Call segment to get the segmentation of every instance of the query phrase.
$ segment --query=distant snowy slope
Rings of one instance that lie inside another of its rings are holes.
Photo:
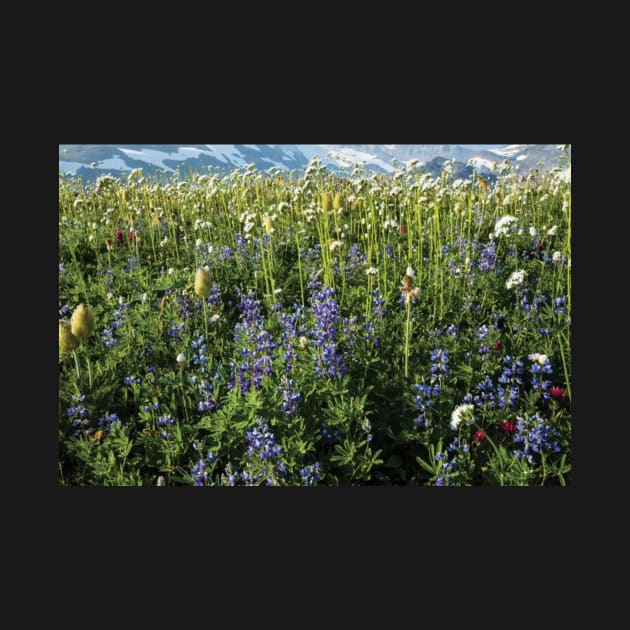
[[[485,173],[494,172],[496,165],[505,160],[513,162],[523,174],[542,163],[545,168],[555,166],[562,152],[554,145],[511,144],[502,147],[477,145],[368,144],[158,144],[146,145],[132,144],[110,145],[59,145],[59,168],[61,172],[80,176],[86,181],[94,181],[99,175],[107,173],[124,178],[131,169],[141,168],[146,176],[170,177],[179,168],[183,174],[192,171],[206,173],[213,168],[223,171],[251,164],[260,171],[270,172],[270,168],[285,171],[301,171],[316,157],[333,172],[351,169],[356,164],[360,167],[383,173],[392,173],[396,168],[414,161],[432,173],[439,172],[445,159],[454,160],[460,164],[459,171],[463,177],[473,167]]]

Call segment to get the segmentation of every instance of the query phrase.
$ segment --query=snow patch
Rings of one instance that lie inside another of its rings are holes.
[[[492,170],[497,162],[491,160],[479,157],[472,157],[469,161],[472,165],[478,168],[484,168],[488,170]]]
[[[101,162],[97,164],[97,168],[102,170],[107,169],[123,171],[129,171],[133,169],[126,164],[122,158],[118,157],[112,157]]]
[[[275,161],[268,158],[260,158],[261,160],[279,168],[285,171],[289,171],[289,168],[284,164],[280,162]]]
[[[331,152],[331,156],[336,160],[337,164],[344,167],[350,167],[357,162],[363,162],[381,167],[384,171],[391,172],[395,170],[392,164],[389,164],[378,158],[374,155],[346,147],[339,149]]]
[[[124,148],[119,148],[120,151],[132,159],[152,164],[169,171],[173,171],[173,169],[165,165],[163,161],[165,159],[176,159],[179,154],[179,149],[177,153],[168,153],[148,148],[144,148],[140,150]],[[181,160],[186,158],[180,157]]]
[[[515,144],[513,145],[508,145],[504,147],[499,148],[495,148],[489,149],[489,151],[498,155],[506,157],[512,157],[526,149],[528,145],[520,144]]]
[[[387,172],[392,172],[396,169],[392,165],[371,154],[347,147],[339,148],[333,145],[300,145],[299,147],[302,152],[309,161],[316,155],[322,162],[330,165],[335,164],[344,168],[353,166],[355,162],[378,166]]]
[[[238,166],[244,166],[246,162],[242,155],[234,145],[206,145],[210,151],[210,155],[216,159],[226,163],[230,161]]]

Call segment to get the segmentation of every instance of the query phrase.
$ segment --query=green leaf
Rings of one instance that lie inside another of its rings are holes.
[[[433,467],[432,467],[424,460],[421,457],[417,456],[416,459],[419,464],[428,472],[432,475],[435,474],[435,471]]]
[[[385,464],[385,467],[392,468],[396,468],[400,467],[402,463],[402,459],[398,455],[394,454],[390,456]]]

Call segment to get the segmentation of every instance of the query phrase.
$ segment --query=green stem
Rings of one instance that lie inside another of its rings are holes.
[[[88,373],[89,390],[91,393],[92,389],[92,380],[91,363],[88,350],[87,351],[87,347],[84,348],[85,352],[87,365]]]
[[[80,368],[79,366],[78,357],[75,349],[73,349],[72,352],[74,358],[76,371],[78,383],[80,387]]]
[[[405,362],[404,375],[406,379],[408,376],[408,367],[409,345],[409,341],[411,330],[411,320],[410,316],[411,308],[411,302],[410,295],[406,295],[408,300],[406,306],[407,313],[405,335]]]
[[[208,343],[208,327],[207,306],[206,299],[203,295],[201,298],[202,300],[204,317],[205,339],[207,345]]]
[[[302,307],[306,306],[305,305],[304,289],[302,277],[301,254],[299,240],[299,235],[296,230],[296,235],[297,256],[298,270],[299,276],[301,297]]]

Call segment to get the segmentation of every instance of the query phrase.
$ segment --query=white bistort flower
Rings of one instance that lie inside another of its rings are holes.
[[[498,219],[495,224],[494,230],[491,235],[495,237],[503,236],[508,234],[512,225],[513,224],[518,222],[517,218],[511,215],[505,215]]]
[[[526,273],[523,269],[512,273],[506,282],[506,288],[510,289],[515,286],[520,286],[524,281],[526,277]]]
[[[451,415],[450,429],[457,430],[459,426],[462,422],[465,424],[473,423],[474,419],[473,413],[474,405],[470,404],[462,404],[455,408]]]
[[[545,364],[548,360],[548,356],[544,354],[537,353],[533,353],[533,354],[528,355],[528,359],[532,361],[534,361],[538,363],[542,366],[546,365]]]
[[[407,275],[413,278],[416,275],[414,269],[410,266],[408,266],[406,270],[406,275]]]

